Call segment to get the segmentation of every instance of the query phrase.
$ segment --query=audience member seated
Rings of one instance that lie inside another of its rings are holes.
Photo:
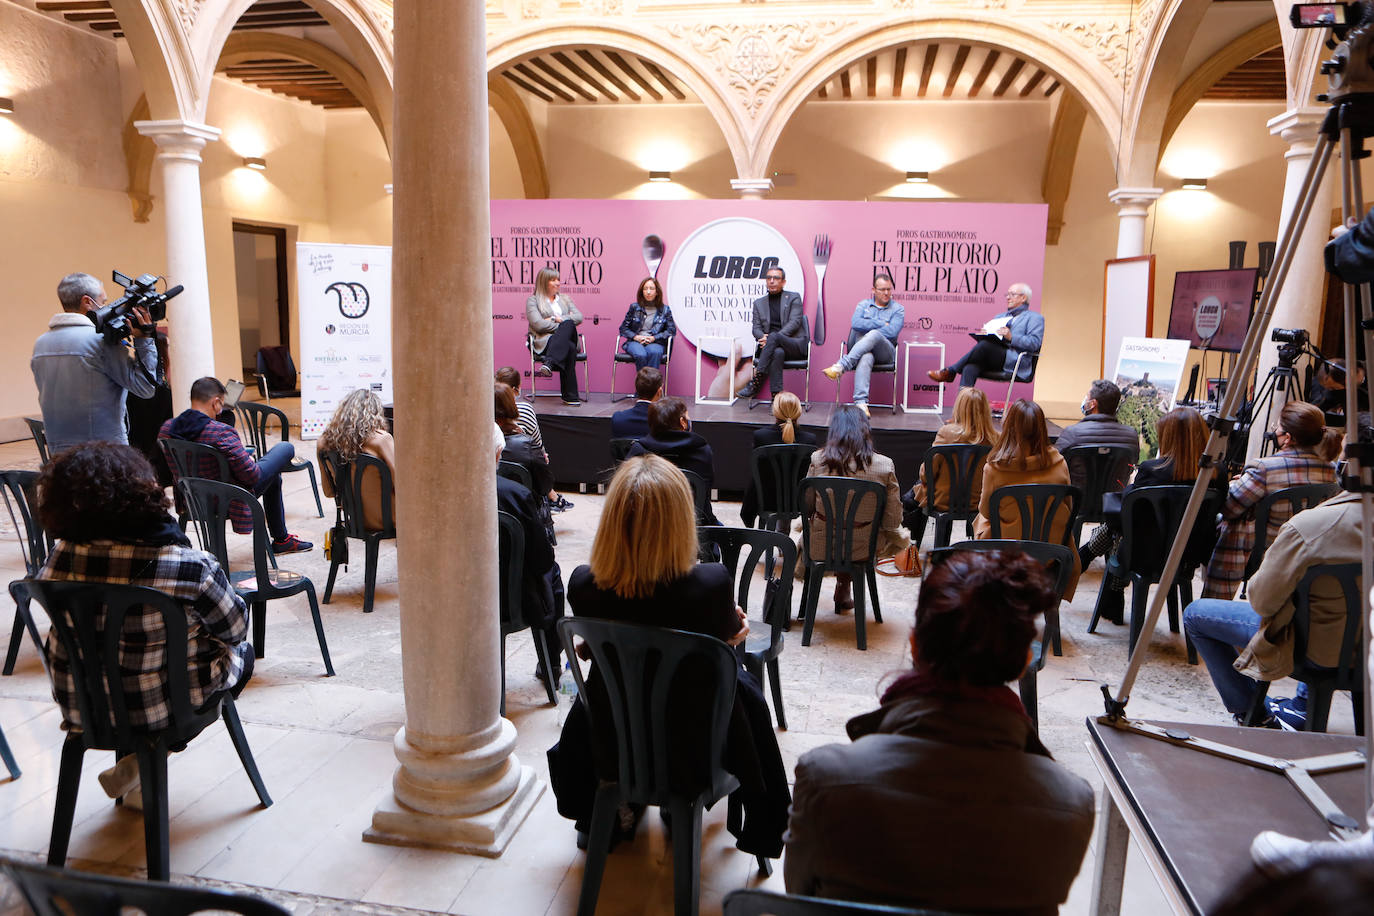
[[[508,385],[497,381],[494,385],[494,415],[496,423],[506,437],[506,447],[500,459],[520,465],[530,472],[536,494],[546,494],[553,489],[552,473],[542,451],[534,448],[532,441],[519,426],[514,394]]]
[[[933,445],[959,444],[992,445],[998,437],[989,402],[985,393],[978,388],[961,388],[955,403],[951,421],[942,425],[936,433]],[[928,482],[925,477],[925,466],[923,462],[918,471],[918,482],[903,499],[903,520],[910,530],[912,541],[917,544],[921,543],[929,519],[924,510]],[[950,477],[947,470],[941,472],[932,495],[932,508],[938,511],[948,511],[949,505]],[[981,494],[982,480],[981,466],[974,466],[971,488],[971,500],[976,504]]]
[[[652,404],[660,398],[662,391],[663,379],[661,371],[657,367],[647,366],[638,370],[635,377],[635,388],[636,400],[635,404],[625,409],[614,412],[611,419],[611,438],[640,438],[649,435],[649,412]]]
[[[281,472],[294,458],[294,446],[289,442],[279,442],[256,461],[248,454],[235,430],[216,419],[224,410],[225,388],[215,377],[202,377],[193,383],[190,393],[191,407],[164,423],[158,438],[172,438],[209,445],[222,453],[227,460],[233,483],[248,490],[261,499],[274,553],[285,554],[312,550],[313,544],[288,532],[281,489]],[[234,501],[231,505],[231,525],[236,534],[252,533],[252,512],[247,505]],[[218,476],[218,471],[207,458],[199,470],[201,475],[212,479]]]
[[[1338,429],[1325,429],[1323,412],[1311,404],[1293,401],[1285,405],[1272,432],[1278,452],[1247,464],[1242,474],[1232,481],[1222,512],[1217,545],[1209,562],[1201,598],[1233,599],[1243,578],[1245,565],[1255,540],[1254,509],[1265,496],[1280,489],[1307,484],[1331,484],[1336,482],[1334,466],[1327,456],[1342,434]],[[1292,511],[1290,505],[1282,500],[1274,505],[1269,520],[1267,536],[1271,540]]]
[[[551,464],[548,453],[544,445],[536,413],[532,405],[520,397],[521,378],[520,371],[508,366],[498,369],[495,375],[495,381],[505,383],[511,387],[516,406],[517,415],[516,422],[522,432],[530,438],[532,447],[547,463]],[[551,488],[545,495],[549,510],[553,512],[561,512],[573,507],[573,503]]]
[[[742,643],[749,632],[743,611],[735,604],[730,573],[719,563],[696,563],[698,547],[691,490],[685,478],[670,463],[652,454],[624,461],[612,479],[591,550],[589,565],[578,566],[568,581],[568,599],[574,615],[636,623],[706,634],[736,646]],[[739,666],[734,710],[726,744],[726,767],[742,784],[733,799],[743,804],[743,823],[728,825],[741,851],[776,859],[781,853],[789,800],[788,783],[760,682]],[[580,696],[569,711],[559,741],[548,753],[550,780],[561,815],[576,822],[580,845],[584,846],[599,776],[614,779],[617,772],[614,738],[609,732],[593,735]],[[699,751],[700,742],[685,729],[678,735],[684,760]],[[638,812],[622,811],[620,837],[632,836]],[[586,684],[588,692],[604,691],[594,666]]]
[[[557,620],[564,616],[564,586],[552,543],[539,509],[540,498],[518,483],[496,475],[496,498],[498,511],[507,512],[520,522],[524,537],[523,576],[521,587],[520,606],[523,620],[527,625],[544,633],[556,676],[562,669],[560,664],[561,646],[556,628]],[[492,444],[498,463],[507,446],[507,440],[500,427],[494,424]],[[535,679],[543,678],[543,659],[536,664]]]
[[[1018,398],[1005,412],[1000,437],[984,465],[978,515],[974,526],[976,539],[992,538],[990,516],[992,495],[999,487],[1026,484],[1071,484],[1065,459],[1050,443],[1044,412],[1037,403]],[[1000,506],[1000,538],[1017,539],[1022,535],[1019,510],[1013,500],[1005,500]],[[1075,551],[1075,566],[1070,583],[1064,594],[1065,601],[1073,599],[1080,572]],[[1053,526],[1050,533],[1057,543],[1064,543],[1068,536],[1066,517],[1064,523]]]
[[[395,449],[394,439],[388,431],[384,410],[380,398],[369,389],[355,389],[339,405],[317,441],[317,451],[335,451],[346,461],[351,462],[358,454],[365,454],[383,461],[391,473],[393,489],[392,502],[394,516],[394,485],[396,478]],[[363,473],[361,494],[365,526],[370,530],[381,530],[384,526],[380,474],[368,469]],[[322,464],[322,488],[326,496],[335,498],[337,487],[328,465]]]
[[[788,893],[945,911],[1054,913],[1067,896],[1092,836],[1095,797],[1088,783],[1053,761],[1017,696],[1006,684],[1019,678],[1028,664],[1039,618],[1058,600],[1043,566],[1020,552],[959,552],[929,568],[919,593],[911,642],[914,666],[885,689],[879,709],[850,719],[846,729],[853,743],[825,745],[803,754],[796,767],[794,798],[786,837],[785,882]]]
[[[1102,378],[1093,382],[1080,407],[1084,419],[1068,427],[1058,437],[1055,446],[1061,454],[1075,446],[1124,447],[1132,449],[1134,458],[1138,459],[1140,448],[1140,438],[1137,430],[1119,422],[1116,417],[1121,398],[1120,388],[1113,382]],[[1120,491],[1125,485],[1135,464],[1133,460],[1117,465],[1114,483],[1107,488],[1107,492]],[[1069,467],[1072,484],[1085,489],[1084,468],[1076,464]]]
[[[826,441],[812,456],[808,476],[843,477],[877,482],[884,485],[886,492],[884,504],[877,508],[882,518],[876,518],[867,501],[861,504],[855,518],[856,527],[866,527],[876,522],[881,526],[875,560],[896,555],[910,543],[907,531],[901,525],[900,490],[892,460],[874,450],[868,415],[855,406],[842,406],[833,414]],[[833,598],[835,611],[839,613],[854,608],[850,575],[837,572]],[[812,560],[824,559],[826,547],[826,519],[817,514],[810,519]],[[854,537],[852,560],[867,560],[868,537]],[[814,492],[806,508],[809,514],[816,508]],[[803,564],[799,554],[798,569]]]
[[[714,485],[713,450],[703,437],[691,431],[691,423],[686,402],[679,397],[664,397],[652,404],[649,410],[649,435],[640,438],[629,450],[628,456],[633,457],[650,453],[663,457],[681,469],[691,471],[701,477],[709,491]],[[705,524],[720,525],[712,509],[708,506]]]
[[[777,394],[772,400],[772,413],[775,420],[774,424],[757,428],[753,432],[753,449],[763,446],[785,444],[798,444],[813,445],[817,443],[815,433],[800,429],[799,422],[802,417],[802,404],[795,394],[785,391]],[[741,505],[741,520],[746,527],[754,527],[758,516],[758,497],[751,473]]]
[[[1307,399],[1325,413],[1344,415],[1346,406],[1346,371],[1344,359],[1333,359],[1319,364]],[[1357,400],[1357,411],[1361,413],[1369,413],[1368,387],[1365,382],[1365,369],[1363,363],[1357,363],[1355,377]]]
[[[1240,722],[1247,711],[1257,680],[1272,681],[1288,676],[1293,670],[1293,593],[1308,569],[1319,564],[1360,563],[1363,538],[1361,506],[1358,494],[1344,492],[1319,505],[1295,515],[1282,525],[1247,588],[1247,601],[1202,598],[1191,603],[1184,611],[1183,624],[1197,649],[1227,710]],[[1313,585],[1310,600],[1311,625],[1307,657],[1313,664],[1335,668],[1347,613],[1343,592],[1333,579],[1318,579]],[[1300,683],[1294,699],[1269,698],[1270,727],[1284,726],[1301,731],[1306,715],[1306,685]]]
[[[194,548],[169,513],[170,503],[148,460],[130,446],[91,441],[56,454],[39,479],[38,517],[44,530],[57,541],[37,579],[147,586],[166,593],[183,605],[187,620],[187,677],[192,705],[202,707],[218,692],[229,690],[237,698],[251,675],[254,655],[249,636],[247,609],[213,556]],[[165,638],[161,615],[130,612],[120,638],[120,663],[126,686],[124,699],[133,726],[154,730],[170,725],[163,661]],[[47,637],[47,655],[54,697],[62,711],[65,729],[79,730],[82,725],[69,659],[54,629]],[[135,794],[127,801],[140,805],[137,755],[129,754],[100,776],[100,783],[111,799]]]
[[[970,351],[949,367],[928,371],[928,376],[935,381],[948,384],[958,378],[962,387],[973,387],[982,373],[1013,372],[1020,353],[1038,354],[1042,347],[1045,323],[1042,315],[1029,309],[1032,288],[1027,284],[1018,282],[1011,285],[1006,293],[1007,309],[992,319],[988,324],[1000,323],[992,337],[979,339]],[[1019,381],[1028,381],[1033,370],[1031,360],[1023,360],[1020,372],[1016,376]]]

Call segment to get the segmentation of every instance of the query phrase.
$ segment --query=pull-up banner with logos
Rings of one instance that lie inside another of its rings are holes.
[[[297,276],[300,330],[301,437],[314,439],[323,431],[340,400],[357,388],[371,388],[386,404],[392,401],[391,320],[391,248],[381,246],[305,243],[297,244]]]
[[[786,271],[785,288],[802,295],[813,342],[810,359],[812,398],[833,397],[833,384],[820,371],[837,360],[857,303],[870,297],[875,273],[889,273],[906,317],[898,348],[898,385],[904,381],[905,342],[945,343],[945,362],[953,362],[973,344],[967,334],[1004,309],[1009,285],[1023,281],[1039,292],[1043,275],[1046,205],[927,202],[563,200],[493,200],[490,260],[497,365],[511,365],[529,375],[526,306],[541,268],[558,270],[562,287],[582,313],[592,391],[609,391],[613,356],[622,343],[617,332],[642,280],[652,275],[662,287],[678,330],[668,375],[670,392],[689,397],[697,359],[708,358],[710,372],[736,341],[743,358],[753,357],[752,301],[766,294],[763,276],[771,265]],[[912,407],[933,404],[936,390],[923,371],[939,364],[938,347],[924,346],[912,351]],[[616,391],[631,391],[633,368],[621,365]],[[885,398],[887,382],[875,375],[874,399]],[[800,391],[801,380],[789,374],[788,387]],[[847,397],[852,379],[841,379]]]

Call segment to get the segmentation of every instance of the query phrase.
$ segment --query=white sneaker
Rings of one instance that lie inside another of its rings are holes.
[[[838,380],[845,370],[839,362],[823,370],[823,374],[828,378],[832,380]]]
[[[136,754],[131,754],[119,759],[114,766],[100,773],[98,779],[107,796],[113,799],[119,798],[139,786],[139,766]]]
[[[1323,862],[1332,863],[1374,861],[1374,835],[1367,831],[1358,838],[1346,841],[1336,840],[1308,841],[1295,838],[1273,831],[1263,831],[1251,842],[1251,858],[1261,870],[1275,878],[1296,873],[1312,865]]]

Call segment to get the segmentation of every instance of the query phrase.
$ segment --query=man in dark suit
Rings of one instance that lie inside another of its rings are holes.
[[[640,438],[649,434],[648,416],[651,404],[660,398],[663,382],[661,371],[655,367],[645,366],[638,371],[635,378],[636,403],[629,408],[615,412],[611,419],[611,434],[613,438]]]
[[[770,266],[765,273],[766,295],[755,300],[753,304],[752,333],[757,343],[754,377],[736,393],[740,398],[752,398],[759,392],[766,377],[771,393],[775,395],[783,389],[783,363],[785,359],[802,357],[806,352],[806,339],[802,298],[798,293],[783,289],[786,274],[780,266]]]

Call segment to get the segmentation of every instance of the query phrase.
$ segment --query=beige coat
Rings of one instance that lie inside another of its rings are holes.
[[[577,326],[583,322],[583,316],[568,295],[560,293],[557,297],[558,303],[563,312],[562,318],[556,317],[548,305],[548,298],[544,295],[531,295],[526,300],[526,314],[530,332],[533,337],[533,347],[536,354],[543,352],[549,338],[563,320],[572,320]]]
[[[877,548],[877,558],[892,556],[909,544],[909,534],[901,525],[902,512],[899,486],[891,458],[875,453],[869,466],[861,471],[836,474],[822,465],[820,449],[812,455],[808,476],[838,476],[881,483],[885,487],[886,497],[882,511],[881,528]],[[824,558],[826,521],[818,517],[811,517],[811,558],[816,561]],[[858,525],[872,524],[874,514],[866,502],[861,504],[855,519]],[[852,560],[867,560],[867,538],[855,538]],[[809,517],[819,501],[810,493],[805,509]]]
[[[948,466],[941,462],[937,466],[937,479],[934,485],[932,506],[937,510],[944,511],[949,508],[950,479],[940,470]],[[957,433],[959,427],[952,423],[945,423],[936,433],[933,446],[963,443],[967,440],[959,439]],[[916,501],[924,507],[927,483],[925,476],[925,466],[923,461],[918,471],[918,482],[913,489]],[[971,489],[971,498],[973,503],[978,504],[982,490],[982,465],[978,465],[973,468],[973,479]]]
[[[1067,463],[1057,450],[1051,446],[1046,459],[1031,459],[1024,470],[1011,464],[988,461],[984,466],[979,511],[974,527],[976,539],[991,539],[990,497],[999,487],[1026,484],[1071,484]],[[1081,571],[1076,545],[1067,543],[1071,532],[1066,531],[1067,511],[1061,510],[1060,517],[1051,533],[1058,543],[1066,543],[1073,555],[1073,574],[1064,596],[1065,600],[1072,600]],[[1019,539],[1022,525],[1019,512],[1014,501],[1005,499],[1000,506],[1001,537],[1009,539]]]
[[[380,474],[369,471],[364,473],[362,481],[362,499],[366,529],[377,531],[383,528]],[[375,432],[363,443],[362,452],[383,461],[391,472],[393,484],[392,505],[393,520],[395,512],[394,491],[396,472],[394,439],[390,433],[380,430]],[[332,498],[336,495],[336,489],[327,465],[322,465],[321,482],[325,495]]]

